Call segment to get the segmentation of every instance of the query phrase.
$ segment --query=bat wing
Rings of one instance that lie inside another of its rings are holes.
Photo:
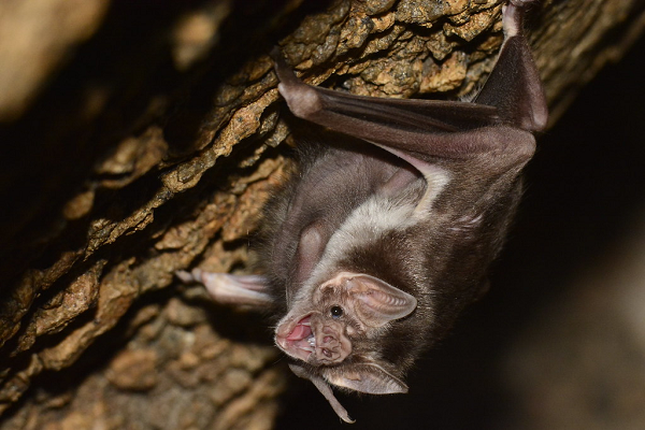
[[[453,147],[438,148],[436,136],[447,135],[457,132],[466,131],[500,123],[497,108],[493,106],[463,102],[393,99],[359,96],[308,85],[299,80],[285,62],[281,55],[274,51],[277,73],[280,80],[279,89],[294,115],[336,131],[386,147],[396,146],[400,149],[443,158],[463,158],[459,150]]]
[[[512,1],[505,5],[503,20],[505,39],[496,63],[485,85],[472,103],[465,102],[388,99],[358,96],[306,85],[297,78],[277,49],[272,52],[280,81],[279,90],[286,100],[291,111],[297,116],[339,132],[376,144],[411,163],[427,177],[429,163],[437,159],[470,159],[487,153],[493,157],[485,162],[494,171],[503,172],[518,164],[522,165],[533,155],[535,142],[531,132],[543,129],[547,123],[548,113],[543,87],[529,47],[522,30],[525,2]]]
[[[436,177],[437,169],[435,165],[437,160],[466,160],[482,156],[493,157],[487,164],[493,174],[496,170],[501,173],[516,165],[523,165],[534,153],[535,141],[531,133],[501,117],[499,107],[487,104],[449,101],[410,100],[364,97],[306,85],[298,79],[279,55],[276,59],[276,70],[280,80],[279,89],[294,115],[325,127],[375,144],[409,162],[427,178]],[[514,56],[502,62],[501,67],[505,66],[510,60],[524,58]],[[484,101],[495,102],[485,97]]]

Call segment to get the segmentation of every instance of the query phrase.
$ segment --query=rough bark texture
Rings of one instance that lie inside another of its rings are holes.
[[[277,43],[310,84],[327,83],[360,94],[395,97],[436,96],[460,97],[472,93],[489,71],[502,38],[498,0],[341,0],[330,2],[287,0],[160,2],[136,2],[100,0],[11,0],[0,3],[0,137],[3,150],[0,189],[3,209],[0,230],[0,407],[4,428],[107,428],[187,428],[252,429],[270,428],[278,409],[277,397],[284,387],[284,367],[275,365],[278,356],[259,318],[213,305],[200,288],[179,285],[172,273],[196,264],[213,271],[245,270],[248,259],[246,246],[263,202],[288,165],[287,128],[279,113],[281,106],[267,53]],[[606,62],[618,60],[642,32],[645,16],[643,0],[542,1],[528,24],[554,117],[561,115],[578,91]]]

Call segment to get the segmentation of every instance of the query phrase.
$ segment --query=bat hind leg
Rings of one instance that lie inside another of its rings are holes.
[[[531,132],[543,130],[546,125],[548,117],[548,110],[545,96],[538,70],[533,60],[530,48],[524,35],[523,26],[524,17],[528,5],[532,4],[536,0],[511,0],[504,7],[502,20],[505,36],[505,40],[496,64],[487,81],[474,102],[496,107],[503,122],[512,126]]]

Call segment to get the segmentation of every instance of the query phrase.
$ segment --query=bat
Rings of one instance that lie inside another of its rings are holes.
[[[280,92],[293,115],[303,120],[294,130],[301,130],[297,172],[266,205],[257,247],[260,275],[239,276],[204,272],[198,268],[177,274],[182,280],[202,282],[216,301],[267,308],[276,315],[275,344],[291,359],[290,367],[297,376],[310,380],[326,398],[339,417],[346,422],[354,422],[334,396],[332,387],[369,394],[406,393],[405,375],[422,352],[446,334],[461,311],[487,290],[487,269],[500,250],[522,192],[521,171],[535,151],[534,132],[544,129],[548,114],[543,88],[521,27],[526,6],[535,0],[511,0],[503,9],[504,40],[496,64],[483,87],[471,102],[390,99],[358,96],[304,84],[298,79],[277,50],[273,54]]]

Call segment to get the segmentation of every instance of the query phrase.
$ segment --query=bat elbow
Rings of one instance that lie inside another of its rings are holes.
[[[545,129],[548,121],[548,111],[546,107],[543,109],[537,110],[533,112],[532,121],[532,131],[541,131]]]

